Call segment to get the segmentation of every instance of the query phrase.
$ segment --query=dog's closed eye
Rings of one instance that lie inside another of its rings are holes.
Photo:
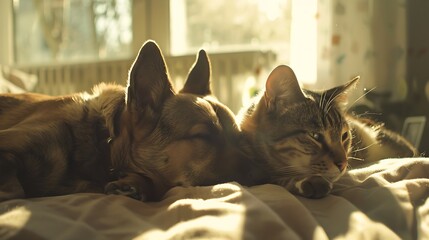
[[[208,140],[206,141],[213,139],[215,133],[213,127],[211,127],[206,124],[197,124],[191,128],[188,134],[188,138],[193,139],[197,139]]]

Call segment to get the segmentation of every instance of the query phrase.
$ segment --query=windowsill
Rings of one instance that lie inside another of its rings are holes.
[[[192,55],[194,56],[199,50],[204,49],[209,55],[232,54],[236,53],[253,52],[274,52],[273,47],[273,45],[268,46],[254,45],[231,45],[227,46],[211,47],[210,46],[198,48],[198,47],[193,48],[189,48],[187,51],[177,52],[172,51],[171,57],[181,56],[187,56]],[[281,47],[286,48],[286,45]]]
[[[97,63],[105,63],[121,61],[132,61],[134,58],[134,56],[131,56],[127,57],[120,57],[116,58],[114,57],[99,59],[83,59],[77,60],[57,61],[50,61],[35,63],[15,63],[14,66],[17,67],[30,67],[49,66],[53,66],[74,65],[90,64]]]

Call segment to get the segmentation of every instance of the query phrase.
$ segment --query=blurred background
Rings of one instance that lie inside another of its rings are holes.
[[[202,48],[208,52],[212,63],[212,81],[215,95],[235,112],[251,97],[264,87],[266,78],[272,69],[279,64],[286,64],[292,67],[303,86],[313,89],[327,89],[346,82],[357,75],[362,76],[358,88],[350,93],[350,110],[359,115],[385,122],[388,127],[405,135],[424,152],[429,150],[429,128],[426,119],[429,115],[429,1],[425,0],[224,0],[209,1],[203,0],[5,0],[0,2],[0,62],[2,69],[0,91],[7,92],[31,91],[55,95],[88,90],[97,82],[113,82],[125,84],[129,67],[138,50],[147,39],[154,39],[160,46],[166,59],[172,79],[177,89],[181,87],[198,50]]]

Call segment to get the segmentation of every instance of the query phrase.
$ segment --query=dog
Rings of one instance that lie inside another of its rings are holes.
[[[153,201],[159,200],[173,186],[209,185],[228,180],[232,174],[226,161],[234,156],[235,142],[239,131],[232,112],[224,105],[211,96],[210,76],[211,72],[209,59],[205,51],[200,51],[188,75],[185,85],[181,91],[176,92],[172,85],[164,58],[160,49],[154,41],[147,41],[143,45],[130,69],[126,88],[113,84],[98,84],[91,93],[81,93],[56,97],[32,93],[0,95],[0,201],[11,199],[49,196],[88,192],[126,195],[140,200]]]

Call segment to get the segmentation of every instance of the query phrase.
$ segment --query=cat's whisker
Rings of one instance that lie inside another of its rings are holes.
[[[339,89],[337,87],[331,95],[329,99],[327,100],[324,111],[326,112],[326,115],[329,111],[331,103],[334,103],[332,102],[336,99],[335,98],[339,96],[338,93],[336,96],[336,94]]]
[[[328,113],[332,107],[332,103],[327,110]]]
[[[355,104],[361,99],[371,92],[377,88],[375,87],[371,88],[371,89],[367,91],[359,97],[351,104],[350,104],[346,110],[347,111]]]
[[[348,159],[360,161],[365,161],[365,160],[361,158],[353,157],[350,156],[346,158],[348,158]]]
[[[323,92],[323,98],[321,100],[322,104],[321,102],[321,107],[323,114],[326,114],[325,111],[327,101],[326,100],[326,92]]]
[[[326,92],[324,92],[322,93],[321,104],[320,102],[321,108],[325,106],[324,105],[326,98]]]
[[[328,106],[329,108],[328,101],[329,103],[329,99],[326,101],[324,101],[323,108],[323,112],[326,116],[328,112],[327,111]]]
[[[338,96],[337,96],[333,98],[330,103],[327,104],[329,105],[326,110],[326,114],[328,114],[333,105],[334,105],[333,102]]]
[[[365,147],[358,149],[352,151],[352,153],[356,153],[357,152],[363,151],[376,144],[378,143],[373,143]]]
[[[337,98],[341,95],[339,94],[337,95],[331,99],[329,103],[328,104],[330,105],[328,109],[327,110],[328,113],[332,107],[335,100]]]
[[[335,89],[334,93],[331,95],[326,104],[327,109],[331,104],[338,96],[339,95],[335,95],[337,91],[337,89]]]
[[[352,135],[351,138],[352,140],[358,137],[354,135]],[[359,144],[361,142],[360,140]]]

